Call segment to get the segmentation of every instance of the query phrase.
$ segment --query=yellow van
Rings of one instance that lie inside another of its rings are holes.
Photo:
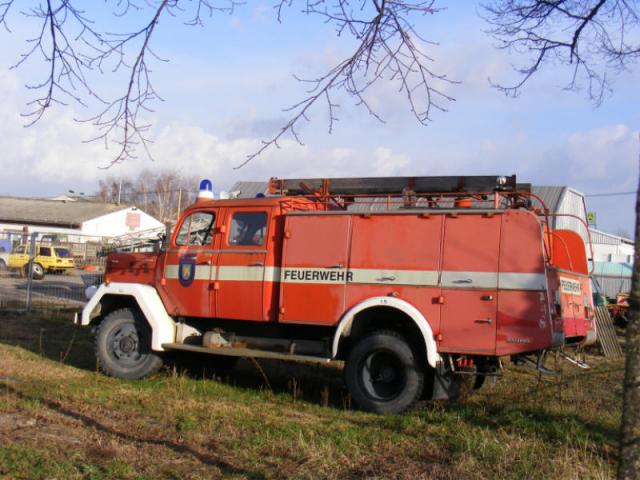
[[[36,255],[34,259],[32,268],[33,272],[33,278],[38,280],[44,278],[45,272],[51,272],[60,273],[75,267],[75,263],[72,254],[67,248],[55,246],[46,246],[36,245]],[[8,267],[19,270],[26,275],[28,274],[27,266],[29,262],[29,246],[25,245],[20,245],[8,256]]]

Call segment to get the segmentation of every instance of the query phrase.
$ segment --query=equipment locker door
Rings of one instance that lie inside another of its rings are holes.
[[[460,214],[455,216],[448,216],[445,221],[441,283],[444,300],[441,311],[441,329],[442,339],[439,350],[483,354],[495,353],[499,253],[501,222],[501,215],[486,216],[475,214]]]
[[[169,314],[198,317],[208,317],[212,315],[213,311],[210,299],[210,288],[212,280],[215,276],[215,269],[217,238],[215,226],[218,214],[218,209],[209,209],[201,211],[197,211],[187,216],[179,227],[166,253],[164,290],[173,308]]]
[[[280,276],[281,281],[279,322],[324,324],[332,325],[337,323],[345,308],[345,296],[346,286],[350,274],[347,268],[348,251],[351,219],[350,215],[310,215],[290,215],[286,217],[282,266]]]
[[[218,276],[214,286],[216,309],[216,317],[225,319],[262,321],[268,319],[263,308],[264,298],[265,264],[267,253],[267,241],[269,213],[268,209],[254,208],[230,208],[227,212],[225,224],[228,231],[223,234],[220,242],[221,248],[218,258]]]

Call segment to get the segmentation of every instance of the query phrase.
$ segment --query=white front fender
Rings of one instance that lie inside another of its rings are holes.
[[[412,305],[405,301],[397,298],[380,296],[368,299],[356,305],[344,314],[334,335],[332,349],[332,358],[336,357],[338,353],[339,344],[342,337],[349,335],[354,318],[359,313],[370,308],[377,307],[385,307],[399,310],[408,315],[413,321],[419,329],[424,339],[428,365],[435,367],[440,358],[430,325],[420,311]]]
[[[130,296],[135,299],[142,313],[145,317],[151,328],[152,334],[152,350],[159,351],[165,350],[162,346],[163,343],[173,343],[175,340],[175,322],[168,314],[155,288],[148,285],[133,283],[122,283],[115,282],[108,284],[102,284],[93,295],[82,311],[81,321],[81,325],[89,325],[91,321],[93,313],[104,295],[126,296]]]

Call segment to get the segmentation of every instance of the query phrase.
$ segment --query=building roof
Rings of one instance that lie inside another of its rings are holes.
[[[593,244],[602,244],[615,245],[628,244],[633,246],[635,242],[631,239],[609,233],[596,229],[590,228],[591,236]]]
[[[107,214],[128,208],[126,205],[119,205],[89,201],[75,201],[69,202],[65,201],[35,198],[0,196],[0,223],[25,224],[79,228],[83,222]]]
[[[238,181],[231,187],[230,191],[233,192],[240,191],[238,198],[255,198],[257,194],[267,195],[269,188],[269,183],[262,181]]]
[[[532,193],[540,198],[546,205],[550,212],[556,212],[558,211],[563,197],[567,189],[567,186],[542,186],[532,185]]]

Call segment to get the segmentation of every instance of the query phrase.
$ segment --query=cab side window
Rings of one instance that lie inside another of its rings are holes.
[[[41,256],[51,256],[51,248],[49,247],[40,247],[39,249],[39,253],[37,253]]]
[[[213,235],[213,229],[215,225],[215,217],[213,213],[207,212],[195,212],[184,219],[175,240],[176,245],[181,246],[203,246],[211,244]]]
[[[259,246],[264,245],[266,236],[267,218],[267,212],[238,212],[233,215],[228,239],[229,245],[236,246]]]

